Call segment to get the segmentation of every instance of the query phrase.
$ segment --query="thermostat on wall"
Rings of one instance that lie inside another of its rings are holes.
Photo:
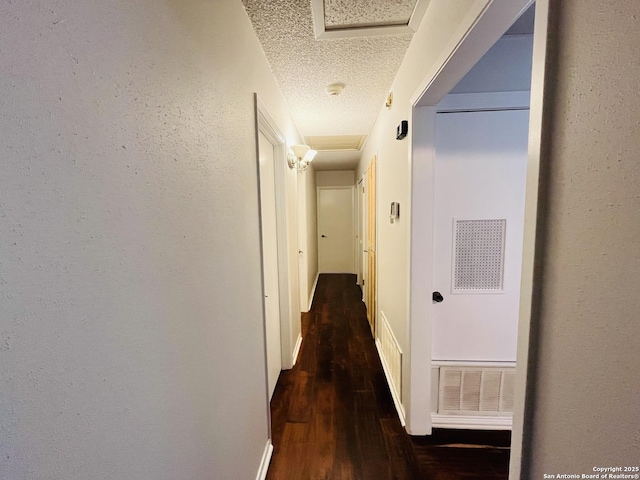
[[[399,140],[405,138],[408,132],[408,120],[404,120],[398,125],[397,130],[397,134],[396,139]]]
[[[400,215],[400,206],[399,202],[393,202],[391,203],[390,216],[390,223],[394,223],[395,220],[399,219]]]

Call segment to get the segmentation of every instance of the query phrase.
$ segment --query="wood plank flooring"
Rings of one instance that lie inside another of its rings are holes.
[[[267,476],[267,480],[401,480],[405,479],[466,480],[502,480],[507,478],[509,452],[507,447],[509,443],[508,434],[497,432],[436,432],[431,437],[410,437],[399,422],[370,331],[360,289],[355,283],[355,275],[320,275],[312,310],[303,315],[303,341],[297,364],[293,369],[281,373],[271,403],[274,452]]]

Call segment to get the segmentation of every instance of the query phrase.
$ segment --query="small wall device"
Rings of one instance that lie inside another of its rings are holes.
[[[394,223],[395,220],[399,219],[400,213],[400,206],[399,202],[393,202],[391,203],[390,214],[390,223]]]
[[[408,132],[408,121],[406,120],[402,120],[400,124],[398,125],[396,138],[397,140],[401,140],[405,138]]]

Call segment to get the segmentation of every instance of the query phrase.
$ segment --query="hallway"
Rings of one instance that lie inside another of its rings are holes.
[[[355,283],[355,276],[343,274],[320,275],[311,312],[303,315],[303,342],[297,364],[293,369],[281,372],[271,404],[274,452],[267,478],[271,480],[350,479],[376,480],[395,479],[475,479],[507,479],[509,432],[492,432],[436,431],[432,437],[410,437],[399,422],[367,321],[359,287]]]

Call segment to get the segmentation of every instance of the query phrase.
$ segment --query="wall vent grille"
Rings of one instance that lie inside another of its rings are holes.
[[[395,390],[396,397],[401,401],[402,384],[401,386],[402,372],[402,352],[386,318],[383,311],[381,313],[377,332],[378,334],[378,340],[380,347],[381,359],[385,367],[391,389]]]
[[[440,367],[438,410],[438,414],[485,415],[510,415],[513,410],[515,368],[502,368],[488,367],[484,368],[464,367]]]
[[[452,292],[467,292],[472,291],[479,292],[502,291],[503,284],[504,251],[505,241],[506,219],[485,219],[481,220],[455,219],[454,224],[453,267],[453,279]]]

